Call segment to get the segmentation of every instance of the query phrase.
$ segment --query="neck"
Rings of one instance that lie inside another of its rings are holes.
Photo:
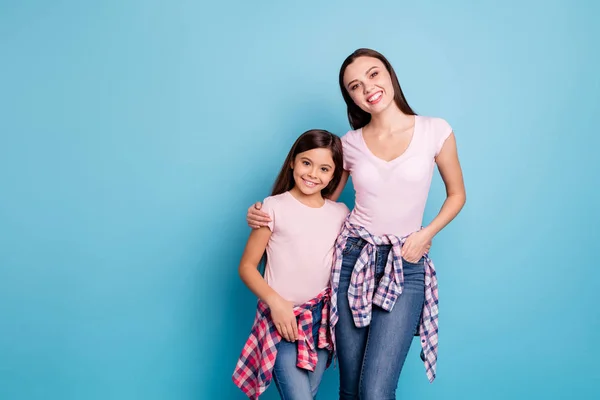
[[[399,109],[395,103],[392,103],[388,108],[377,114],[372,114],[370,122],[367,125],[370,130],[381,132],[390,132],[402,129],[408,125],[412,124],[414,116],[405,114]]]
[[[315,208],[319,208],[323,205],[325,200],[323,198],[320,191],[316,193],[309,195],[305,194],[295,186],[290,190],[290,194],[303,204],[309,207]]]

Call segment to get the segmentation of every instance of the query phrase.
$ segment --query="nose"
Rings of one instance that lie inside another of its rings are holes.
[[[313,167],[309,172],[309,176],[312,178],[316,178],[317,172],[317,167],[313,166]]]

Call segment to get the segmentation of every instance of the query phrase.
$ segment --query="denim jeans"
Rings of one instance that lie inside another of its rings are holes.
[[[303,369],[296,366],[297,360],[297,342],[289,342],[283,339],[277,346],[277,355],[273,371],[273,377],[282,400],[312,400],[316,398],[317,391],[327,364],[329,353],[326,349],[317,349],[318,361],[314,372]],[[312,309],[313,321],[313,326],[312,330],[315,347],[318,345],[318,333],[320,325],[323,306],[323,303],[319,303]]]
[[[395,393],[402,368],[419,323],[424,301],[424,258],[414,264],[403,260],[404,288],[390,313],[373,304],[371,324],[367,327],[357,328],[354,324],[347,294],[353,269],[359,255],[366,242],[359,238],[350,237],[347,241],[343,256],[337,303],[339,314],[339,319],[336,325],[336,343],[340,374],[340,400],[357,399],[366,400],[373,399],[380,400],[395,399]],[[382,277],[391,247],[389,244],[376,247],[376,285]]]

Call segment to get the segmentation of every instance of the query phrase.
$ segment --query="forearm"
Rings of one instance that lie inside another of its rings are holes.
[[[239,274],[241,279],[250,290],[253,293],[270,307],[274,301],[280,298],[279,294],[269,286],[257,269],[256,266],[241,264],[239,270]]]
[[[456,217],[463,207],[466,201],[466,195],[463,193],[454,194],[448,195],[437,216],[432,220],[430,224],[423,229],[432,238],[436,235]]]
[[[337,190],[334,192],[326,198],[332,201],[337,202],[341,194],[341,190],[339,191]]]
[[[328,196],[326,197],[330,200],[334,202],[338,200],[340,196],[344,189],[349,177],[349,172],[344,170],[342,173],[341,179],[335,191]]]

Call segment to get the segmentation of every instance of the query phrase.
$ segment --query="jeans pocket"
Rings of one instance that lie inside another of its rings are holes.
[[[415,263],[411,263],[403,259],[403,272],[405,279],[405,286],[406,284],[410,285],[410,281],[414,280],[418,283],[424,280],[425,270],[425,257],[423,257]]]
[[[349,254],[351,252],[359,246],[359,238],[350,237],[348,238],[347,238],[345,246],[342,252],[343,255]]]
[[[402,258],[402,264],[405,265],[410,265],[415,266],[424,265],[424,261],[425,257],[424,256],[416,262],[412,262],[408,261],[403,257]]]
[[[356,238],[348,238],[342,257],[341,269],[340,274],[340,286],[345,286],[346,290],[349,284],[353,270],[360,255],[363,246],[360,239]]]

